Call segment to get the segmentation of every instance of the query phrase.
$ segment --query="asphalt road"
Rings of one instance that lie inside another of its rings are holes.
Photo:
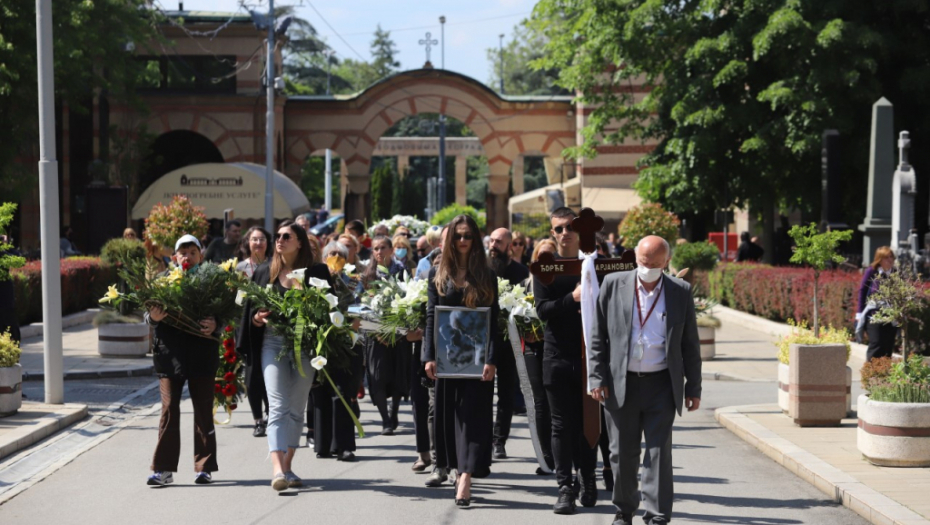
[[[266,440],[251,437],[250,417],[244,406],[237,412],[231,426],[218,427],[220,471],[215,474],[215,484],[204,486],[193,485],[191,405],[183,404],[181,471],[175,475],[175,484],[165,488],[149,488],[145,483],[157,432],[158,413],[137,416],[119,432],[0,506],[0,524],[223,523],[407,524],[430,523],[499,523],[508,525],[550,523],[610,524],[615,511],[603,489],[598,505],[569,518],[555,515],[550,511],[558,494],[553,477],[536,476],[525,418],[515,417],[513,435],[507,446],[511,459],[494,463],[492,477],[474,482],[472,508],[462,510],[454,507],[452,487],[425,488],[425,475],[412,473],[409,468],[415,458],[413,430],[409,407],[403,407],[399,434],[388,438],[375,434],[360,441],[357,464],[317,458],[307,449],[299,450],[294,469],[309,485],[298,491],[275,493],[270,487],[271,468]],[[714,407],[775,401],[775,383],[705,381],[702,410],[678,419],[673,436],[676,498],[673,518],[676,523],[741,524],[771,525],[808,523],[850,525],[867,523],[851,511],[827,499],[823,494],[718,425],[713,418]],[[376,411],[367,399],[362,404],[365,428],[377,434]],[[121,382],[109,383],[114,389],[132,386]]]

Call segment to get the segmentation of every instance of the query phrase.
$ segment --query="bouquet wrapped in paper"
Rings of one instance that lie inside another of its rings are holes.
[[[509,340],[508,328],[509,320],[512,316],[522,339],[531,334],[537,341],[542,338],[545,323],[537,316],[533,295],[527,294],[525,288],[521,285],[512,286],[506,279],[498,278],[498,286],[500,317],[498,324],[503,334],[504,340]]]
[[[236,259],[231,259],[219,265],[207,262],[190,267],[174,267],[152,279],[148,261],[137,259],[124,261],[119,271],[119,276],[127,285],[129,293],[120,293],[116,285],[109,286],[108,293],[98,302],[115,306],[127,301],[135,308],[161,307],[167,314],[164,322],[184,332],[221,342],[219,338],[201,333],[200,320],[211,317],[220,322],[240,317],[241,307],[236,301],[236,291],[246,280],[244,276],[235,271]]]
[[[362,308],[357,310],[357,314],[362,320],[362,326],[363,330],[377,333],[382,339],[389,338],[393,341],[396,336],[388,333],[390,329],[384,328],[383,321],[390,316],[391,305],[393,301],[402,297],[405,293],[401,286],[402,281],[395,276],[390,276],[387,268],[379,265],[378,272],[381,278],[370,282],[367,288],[360,297]]]
[[[393,345],[396,341],[396,336],[407,332],[425,328],[426,322],[426,316],[428,280],[416,280],[412,278],[405,272],[402,280],[395,280],[398,292],[394,295],[381,314],[379,321],[380,323],[379,336],[387,340]]]

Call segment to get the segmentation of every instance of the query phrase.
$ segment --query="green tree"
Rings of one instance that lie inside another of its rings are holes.
[[[328,81],[331,93],[344,93],[352,91],[352,86],[349,81],[331,71],[339,65],[339,61],[330,47],[319,35],[315,27],[308,21],[296,15],[296,6],[291,5],[274,8],[277,20],[289,15],[292,19],[283,50],[283,70],[286,80],[286,89],[289,94],[326,94]]]
[[[927,98],[917,94],[930,88],[930,10],[921,2],[878,3],[864,0],[623,0],[609,3],[596,0],[542,0],[535,8],[532,25],[549,39],[545,57],[533,63],[536,67],[560,69],[560,84],[583,94],[582,101],[593,108],[583,132],[584,144],[570,153],[593,157],[598,143],[618,143],[624,140],[658,141],[658,147],[643,159],[637,190],[646,200],[662,202],[673,210],[709,210],[746,205],[763,212],[767,256],[771,252],[774,210],[797,208],[815,214],[820,200],[818,185],[808,183],[819,177],[821,135],[826,128],[838,129],[844,138],[844,173],[851,188],[864,188],[866,177],[870,105],[883,94],[903,108],[901,122],[914,129],[930,126]],[[864,211],[864,189],[847,192],[848,223],[857,224]],[[643,83],[645,96],[629,88]]]
[[[305,161],[301,169],[301,175],[300,186],[307,197],[312,207],[316,208],[325,204],[325,156],[308,156]],[[333,156],[331,165],[332,177],[332,202],[337,203],[341,202],[340,165],[340,158]]]
[[[381,28],[379,23],[374,34],[374,39],[371,44],[372,61],[371,65],[375,74],[380,78],[388,77],[398,71],[401,65],[395,57],[398,51],[395,43],[390,36],[390,31],[386,31]]]
[[[54,60],[56,101],[78,111],[87,111],[96,89],[106,90],[108,99],[140,106],[134,91],[141,74],[141,64],[135,60],[131,48],[143,55],[150,42],[156,42],[159,37],[155,27],[160,18],[155,11],[145,9],[147,2],[143,0],[88,0],[84,1],[52,2]],[[0,119],[4,124],[0,130],[0,185],[7,196],[14,197],[35,186],[34,165],[17,162],[17,157],[37,155],[38,102],[37,98],[36,17],[34,2],[13,1],[0,3]]]
[[[845,258],[837,253],[840,242],[848,241],[852,236],[852,230],[836,231],[830,231],[819,233],[816,223],[812,223],[808,226],[798,225],[791,228],[788,233],[795,243],[796,247],[795,251],[790,259],[792,263],[810,266],[813,271],[813,331],[815,337],[819,337],[820,333],[818,309],[819,303],[818,291],[820,273],[830,265],[844,262]]]
[[[388,162],[372,171],[370,186],[371,192],[371,218],[373,222],[385,219],[391,217],[391,210],[393,195],[393,184],[395,176],[393,167]]]
[[[554,67],[533,68],[530,64],[543,58],[547,41],[544,35],[530,27],[527,19],[514,26],[512,39],[503,47],[503,66],[504,90],[506,95],[562,95],[571,94],[568,90],[558,84],[559,70]],[[501,49],[497,48],[488,48],[486,52],[489,63],[490,77],[488,84],[492,89],[499,90],[501,74]]]

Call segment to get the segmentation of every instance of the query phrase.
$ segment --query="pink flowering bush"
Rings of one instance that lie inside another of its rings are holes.
[[[177,195],[169,205],[158,204],[153,207],[149,216],[145,220],[145,229],[144,236],[146,240],[153,244],[164,247],[173,247],[177,239],[185,234],[191,234],[199,239],[208,231],[208,222],[202,207],[194,206],[186,196]]]

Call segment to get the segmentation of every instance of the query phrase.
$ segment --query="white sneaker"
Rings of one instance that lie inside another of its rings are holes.
[[[170,472],[166,472],[156,471],[149,477],[147,481],[147,485],[152,486],[164,486],[168,484],[173,483],[173,474]]]
[[[212,483],[212,475],[208,472],[198,472],[194,480],[195,484],[208,484]]]

